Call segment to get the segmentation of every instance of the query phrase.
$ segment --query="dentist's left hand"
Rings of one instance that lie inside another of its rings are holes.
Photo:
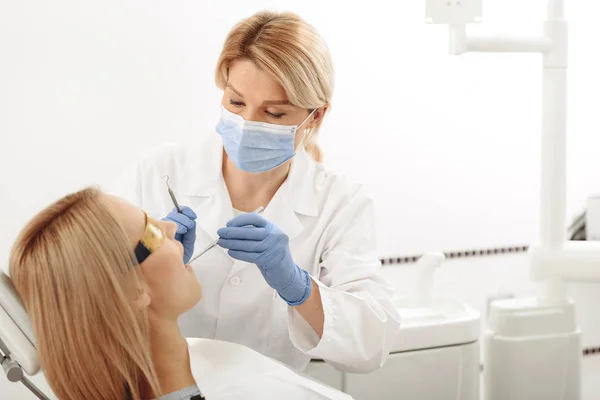
[[[194,252],[194,246],[196,238],[196,223],[195,221],[197,217],[193,210],[186,206],[180,206],[182,211],[180,214],[175,207],[166,217],[161,220],[172,222],[177,225],[177,230],[174,238],[183,244],[184,250],[184,263],[188,263]]]
[[[311,279],[308,272],[298,267],[293,260],[289,245],[289,238],[278,226],[256,213],[241,214],[228,222],[226,227],[217,231],[220,238],[218,242],[219,246],[229,249],[228,254],[233,258],[257,265],[267,283],[291,306],[296,306],[304,303],[311,293]]]

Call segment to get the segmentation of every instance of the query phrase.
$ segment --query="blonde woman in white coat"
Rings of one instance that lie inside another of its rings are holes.
[[[300,370],[306,367],[311,358],[323,359],[340,370],[351,372],[370,372],[382,366],[399,329],[399,317],[391,301],[392,289],[380,275],[380,264],[376,252],[373,202],[361,186],[321,165],[321,153],[316,143],[318,130],[329,108],[333,90],[333,71],[329,50],[314,28],[294,14],[260,12],[237,24],[229,33],[217,64],[216,83],[223,91],[221,114],[215,133],[195,144],[168,144],[155,149],[141,160],[113,192],[144,208],[153,216],[178,224],[177,238],[185,247],[185,263],[217,238],[220,244],[192,262],[191,266],[204,286],[204,300],[178,320],[183,334],[189,337],[218,339],[242,344]],[[181,212],[174,208],[162,178],[166,175],[179,203]],[[262,206],[266,209],[262,215],[251,212]]]

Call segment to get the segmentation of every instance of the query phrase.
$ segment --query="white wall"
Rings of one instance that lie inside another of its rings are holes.
[[[235,22],[263,8],[295,11],[316,26],[330,46],[338,75],[332,111],[320,136],[328,165],[366,183],[376,199],[379,248],[382,257],[418,253],[429,250],[448,250],[531,242],[537,230],[541,86],[539,55],[447,55],[447,32],[444,26],[424,25],[424,0],[349,2],[307,0],[299,1],[179,1],[119,0],[91,1],[67,0],[53,1],[0,1],[0,223],[0,259],[4,267],[13,240],[24,223],[44,205],[68,192],[93,183],[105,183],[146,149],[162,142],[213,134],[219,114],[220,93],[213,83],[214,65],[226,33]],[[600,192],[600,174],[598,105],[600,56],[586,51],[596,48],[600,30],[596,17],[600,7],[593,2],[568,1],[566,10],[570,25],[568,217],[580,211],[588,194]],[[534,285],[527,281],[525,262],[497,272],[500,282],[485,274],[486,258],[449,270],[457,293],[469,293],[474,306],[480,308],[484,298],[502,287],[517,294],[534,292]],[[469,27],[469,32],[539,34],[546,3],[541,0],[484,0],[484,24]]]
[[[301,1],[75,1],[36,1],[2,2],[0,6],[0,132],[2,136],[0,209],[6,210],[0,232],[0,259],[5,259],[14,236],[26,220],[48,202],[83,185],[105,181],[146,148],[167,140],[184,140],[200,135],[213,135],[218,116],[220,92],[213,83],[214,64],[227,31],[238,20],[262,8],[295,11],[317,26],[331,47],[337,71],[337,85],[332,110],[321,136],[327,164],[367,184],[377,200],[380,252],[384,256],[441,249],[487,246],[531,241],[536,233],[540,123],[540,57],[536,55],[494,55],[472,54],[456,57],[447,55],[447,28],[424,24],[424,1],[398,2],[387,1],[345,2]],[[585,50],[594,48],[600,32],[589,2],[567,2],[567,16],[572,23],[571,36],[569,147],[569,216],[581,209],[589,192],[600,192],[600,158],[594,156],[599,141],[595,94],[600,92],[600,57]],[[543,1],[489,0],[484,2],[485,24],[470,26],[472,32],[539,34],[545,10]]]

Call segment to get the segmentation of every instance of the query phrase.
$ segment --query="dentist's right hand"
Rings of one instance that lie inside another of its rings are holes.
[[[186,206],[180,206],[182,211],[180,214],[175,207],[166,217],[162,218],[163,221],[167,221],[175,223],[177,226],[177,230],[175,235],[175,239],[181,242],[184,248],[184,263],[188,263],[192,256],[194,251],[194,245],[196,238],[196,223],[195,221],[197,217],[193,210]]]

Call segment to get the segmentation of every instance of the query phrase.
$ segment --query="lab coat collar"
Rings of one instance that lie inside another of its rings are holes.
[[[316,165],[304,149],[298,151],[292,160],[292,164],[287,178],[278,192],[285,199],[283,206],[291,207],[292,211],[308,216],[319,216],[315,189],[315,173]],[[222,142],[217,135],[217,140],[208,140],[197,150],[197,154],[192,160],[186,169],[186,181],[190,183],[188,187],[187,194],[191,196],[207,197],[213,195],[223,182],[222,168],[223,158],[223,149]]]
[[[194,210],[198,216],[198,225],[207,236],[204,241],[209,242],[217,238],[215,234],[219,228],[223,227],[234,215],[227,189],[222,175],[223,148],[221,139],[217,136],[216,140],[211,139],[202,143],[202,147],[190,148],[194,154],[190,154],[185,180],[187,184],[186,194],[197,199],[190,204],[194,204]],[[291,240],[303,233],[304,227],[298,215],[318,216],[318,210],[315,189],[315,174],[316,164],[311,160],[306,152],[302,150],[297,153],[293,160],[288,176],[271,201],[267,206],[263,215],[268,219],[276,223]],[[232,276],[251,264],[236,260],[228,274]],[[204,237],[199,232],[197,238]]]
[[[318,210],[315,189],[315,172],[316,166],[304,149],[297,152],[293,159],[288,176],[282,188],[287,196],[289,203],[295,212],[308,216],[318,216]]]

